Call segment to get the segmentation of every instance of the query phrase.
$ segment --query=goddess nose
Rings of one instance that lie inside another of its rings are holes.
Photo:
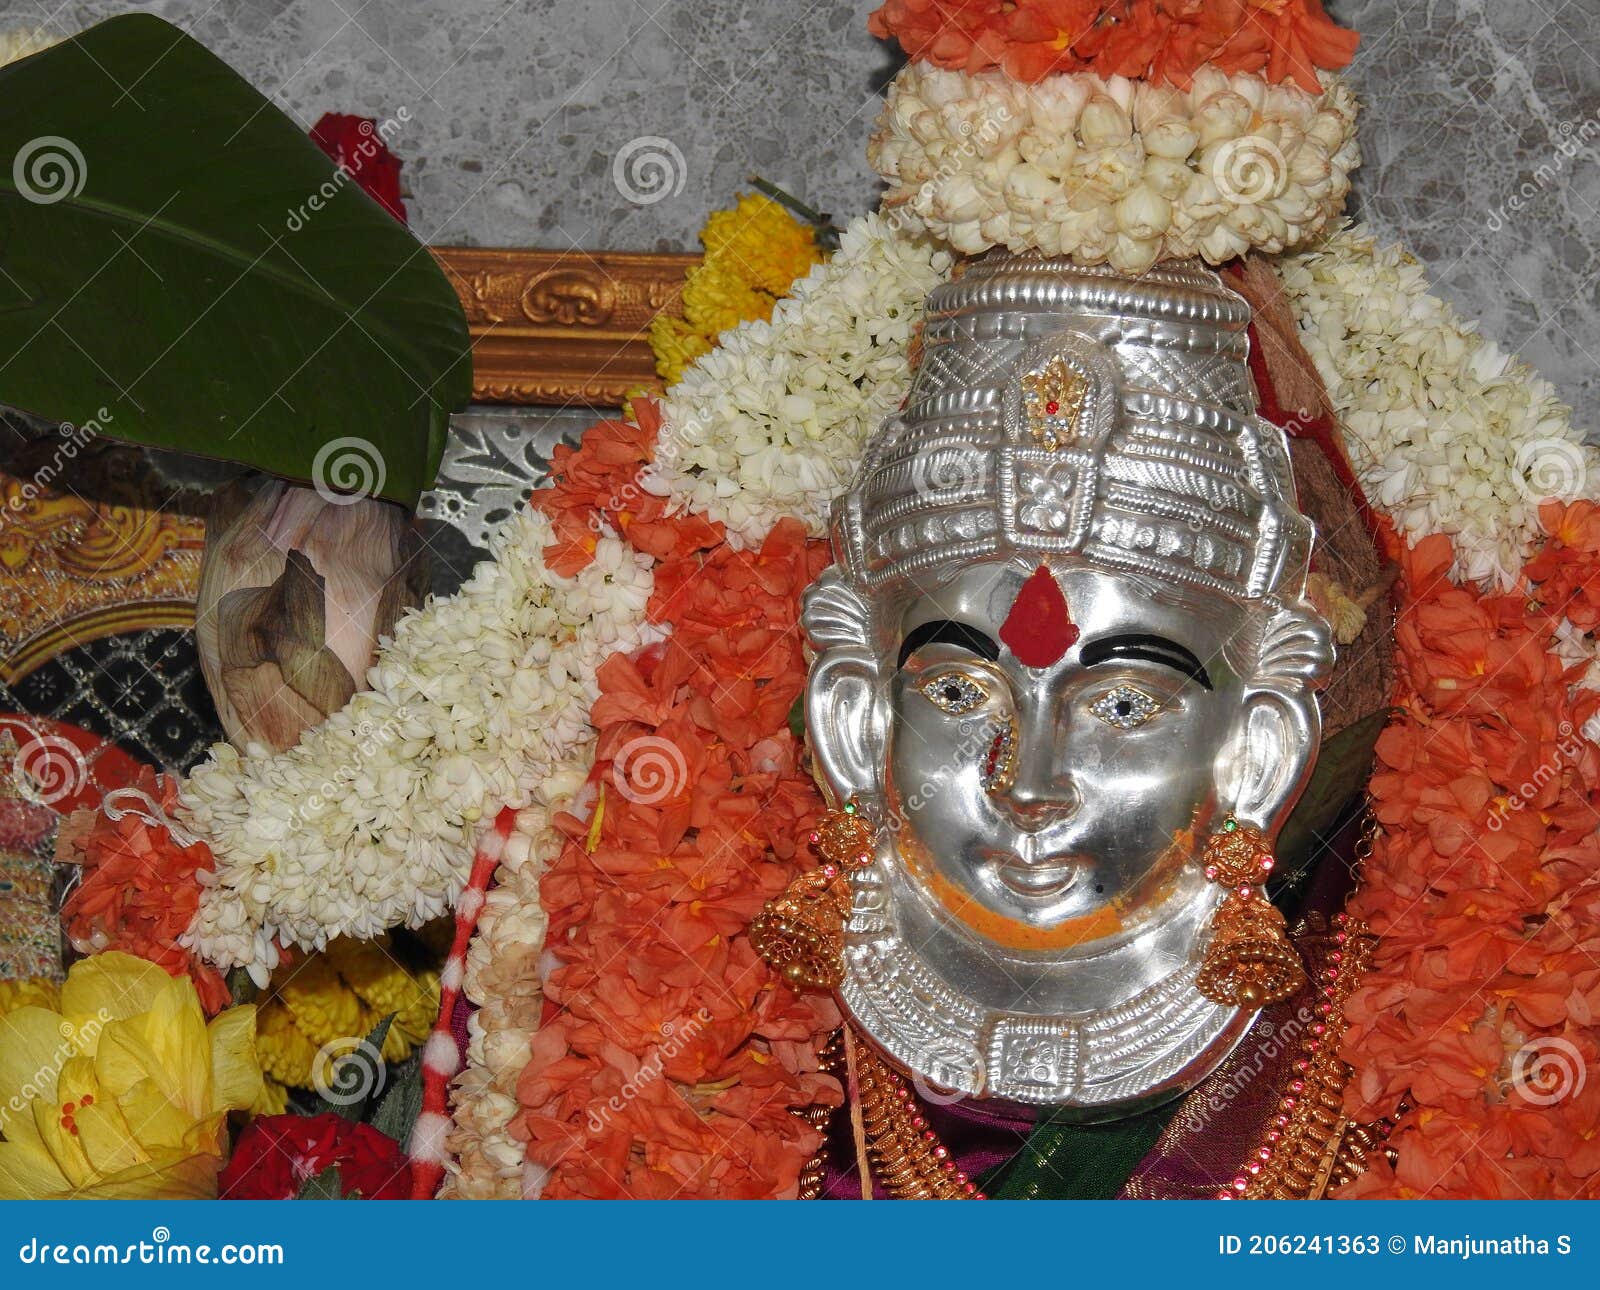
[[[1027,714],[1019,722],[1015,770],[1009,786],[997,795],[1020,828],[1036,830],[1074,815],[1080,805],[1080,796],[1072,778],[1058,760],[1056,744],[1058,734],[1053,714]]]

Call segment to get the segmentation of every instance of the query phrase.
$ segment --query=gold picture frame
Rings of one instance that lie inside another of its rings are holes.
[[[677,306],[686,273],[701,257],[685,253],[437,247],[432,250],[459,295],[467,315],[474,350],[474,403],[615,408],[634,389],[661,389],[647,335],[650,321],[657,313]]]

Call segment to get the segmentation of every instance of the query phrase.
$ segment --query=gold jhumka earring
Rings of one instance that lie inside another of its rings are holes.
[[[780,897],[767,901],[749,929],[755,950],[795,988],[830,991],[838,987],[843,977],[843,927],[851,912],[851,893],[846,870],[872,863],[873,855],[872,829],[854,798],[841,809],[828,811],[808,839],[821,862],[818,867],[795,878]]]
[[[1284,917],[1268,900],[1262,888],[1276,862],[1269,844],[1258,830],[1240,823],[1229,813],[1221,829],[1208,840],[1203,857],[1205,877],[1232,890],[1214,914],[1210,937],[1197,978],[1197,988],[1206,998],[1226,1006],[1254,1009],[1281,1002],[1305,987],[1306,973],[1287,935]]]

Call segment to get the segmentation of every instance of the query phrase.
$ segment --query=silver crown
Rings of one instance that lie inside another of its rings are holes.
[[[870,440],[859,475],[835,508],[835,545],[857,585],[883,592],[956,563],[1012,552],[1043,555],[1073,552],[1101,564],[1247,598],[1301,593],[1308,564],[1313,528],[1297,508],[1285,435],[1255,414],[1256,396],[1247,366],[1249,305],[1196,262],[1162,264],[1137,279],[1038,255],[993,253],[929,295],[922,336],[922,357],[905,407]]]

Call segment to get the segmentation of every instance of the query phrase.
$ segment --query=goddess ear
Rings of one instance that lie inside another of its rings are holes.
[[[1256,679],[1246,685],[1241,719],[1218,767],[1219,792],[1238,818],[1272,836],[1282,824],[1309,780],[1320,743],[1320,715],[1313,692],[1333,667],[1333,649],[1330,626],[1306,602],[1296,601],[1283,604],[1268,622],[1260,646]]]
[[[870,643],[870,611],[836,566],[824,572],[806,595],[802,624],[815,655],[808,676],[805,707],[807,731],[814,755],[839,802],[855,797],[874,801],[882,792],[880,779],[887,739],[887,708],[882,700],[878,658]]]
[[[1218,782],[1222,802],[1240,820],[1274,837],[1299,797],[1311,775],[1320,741],[1320,716],[1313,693],[1307,688],[1270,685],[1247,690],[1235,737],[1224,751]]]

